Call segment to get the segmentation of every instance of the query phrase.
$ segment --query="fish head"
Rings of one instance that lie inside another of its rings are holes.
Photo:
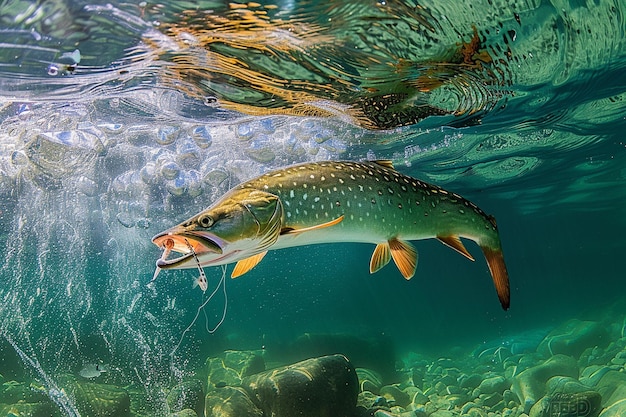
[[[197,266],[196,257],[201,266],[218,265],[237,261],[264,251],[277,240],[281,229],[283,210],[281,202],[276,195],[255,189],[241,188],[230,192],[210,207],[187,220],[155,236],[152,240],[154,244],[162,248],[183,254],[175,259],[159,259],[156,266],[162,269],[170,269],[193,268]]]

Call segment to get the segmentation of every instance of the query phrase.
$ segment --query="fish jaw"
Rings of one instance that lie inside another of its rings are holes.
[[[177,252],[184,255],[171,259],[166,259],[166,256],[157,260],[156,264],[158,268],[165,269],[173,269],[192,268],[196,267],[194,254],[199,258],[214,258],[222,256],[224,252],[223,248],[228,247],[227,243],[211,233],[205,232],[185,230],[185,227],[177,226],[155,236],[152,240],[154,244],[163,249]]]

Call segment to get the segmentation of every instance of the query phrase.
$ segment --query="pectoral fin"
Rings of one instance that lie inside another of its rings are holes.
[[[263,258],[267,253],[267,251],[264,251],[257,254],[241,260],[237,262],[233,271],[230,278],[236,278],[246,273],[256,266]]]
[[[375,273],[386,265],[391,259],[391,254],[389,244],[388,242],[378,243],[372,255],[370,262],[370,273]]]
[[[298,234],[314,230],[316,230],[336,225],[340,223],[344,218],[343,214],[342,216],[328,222],[308,227],[296,229],[297,228],[285,228],[281,230],[281,235],[292,234]]]
[[[418,257],[417,252],[411,244],[394,238],[388,241],[391,252],[391,255],[396,265],[405,279],[409,280],[413,277],[417,264],[417,259]]]
[[[476,261],[472,256],[467,250],[464,246],[459,237],[460,236],[452,235],[450,236],[437,236],[438,240],[447,246],[453,249],[467,258],[472,261]]]

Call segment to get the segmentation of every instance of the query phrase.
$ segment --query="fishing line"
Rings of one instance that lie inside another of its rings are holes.
[[[208,329],[208,319],[207,317],[205,327],[208,332],[212,334],[219,328],[224,321],[227,311],[227,303],[225,279],[227,269],[226,265],[222,265],[222,276],[220,281],[216,287],[211,293],[208,297],[198,308],[194,317],[192,321],[189,325],[183,332],[177,344],[170,354],[170,357],[173,357],[175,353],[179,348],[186,334],[195,324],[199,317],[201,311],[203,311],[206,317],[206,313],[204,309],[207,304],[211,301],[221,287],[222,287],[224,292],[225,302],[223,311],[222,316],[220,320],[216,326],[212,329]]]
[[[215,294],[220,287],[223,289],[224,299],[224,306],[221,319],[219,321],[213,329],[208,329],[208,318],[206,319],[205,324],[205,329],[211,334],[215,333],[224,321],[227,313],[228,301],[225,281],[226,283],[226,271],[227,269],[225,265],[222,265],[222,275],[221,279],[213,293],[211,294],[211,298]],[[205,313],[205,319],[206,317],[206,311]]]
[[[185,241],[193,256],[197,266],[200,275],[198,279],[198,282],[202,283],[203,282],[208,284],[208,281],[203,269],[197,256],[195,251],[192,246],[186,238]],[[202,288],[203,292],[206,291],[206,288]]]

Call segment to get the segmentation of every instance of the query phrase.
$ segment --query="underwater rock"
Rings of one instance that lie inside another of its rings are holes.
[[[483,377],[479,374],[473,374],[469,375],[463,375],[463,376],[459,378],[459,385],[461,388],[468,389],[472,390],[476,388],[482,383]]]
[[[382,406],[386,407],[387,403],[384,397],[379,396],[369,391],[363,391],[358,394],[357,399],[357,407],[360,411],[364,412],[375,407],[379,407]]]
[[[363,368],[356,368],[356,371],[359,382],[359,389],[361,392],[365,391],[369,391],[377,395],[382,385],[382,377],[375,371],[369,369]]]
[[[550,332],[538,346],[537,352],[547,357],[557,354],[564,354],[577,358],[589,347],[599,346],[603,347],[607,346],[610,341],[609,334],[602,324],[592,321],[583,321],[576,319],[568,321]]]
[[[448,410],[438,410],[428,416],[431,417],[455,417],[458,415]]]
[[[340,353],[348,357],[354,366],[376,370],[382,376],[382,380],[393,382],[396,378],[396,356],[391,340],[385,337],[375,338],[364,338],[347,334],[325,334],[305,333],[299,337],[284,350],[278,352],[281,361],[295,362],[309,358]]]
[[[487,411],[484,410],[479,408],[471,408],[465,415],[468,417],[487,417],[488,415]]]
[[[626,416],[626,398],[625,398],[609,406],[603,410],[599,417],[622,417]]]
[[[204,409],[204,398],[203,385],[202,381],[195,379],[181,382],[173,388],[171,390],[168,394],[166,399],[170,412],[177,412],[186,409],[192,409],[198,414],[202,414]]]
[[[198,413],[192,409],[183,409],[183,410],[170,414],[169,417],[199,417]]]
[[[49,397],[45,394],[45,390],[34,389],[25,383],[14,381],[7,381],[0,386],[0,403],[9,404],[20,402],[31,403],[44,402],[49,401]]]
[[[504,392],[506,389],[510,388],[511,384],[502,376],[498,376],[500,375],[484,379],[476,389],[477,393],[475,394],[492,394],[497,392],[500,393]]]
[[[462,393],[456,393],[454,394],[446,395],[444,398],[450,405],[454,407],[461,406],[466,403],[469,399],[470,398],[466,395]]]
[[[281,417],[351,417],[355,414],[358,393],[359,389],[357,375],[352,365],[344,355],[331,355],[307,360],[292,365],[265,372],[245,378],[242,385],[258,407],[263,411],[266,416]]]
[[[429,417],[429,415],[423,410],[416,410],[418,409],[410,411],[406,411],[398,413],[388,414],[394,417]],[[378,417],[378,410],[374,415],[374,416]],[[372,414],[368,414],[368,417],[370,415]]]
[[[574,378],[578,378],[578,367],[576,362],[572,357],[558,354],[550,358],[543,363],[525,370],[520,373],[514,378],[511,390],[517,395],[527,414],[534,403],[546,394],[546,384],[549,379],[555,376],[568,376]]]
[[[563,393],[557,393],[543,398],[533,405],[529,413],[529,417],[578,417],[582,416],[587,417],[598,417],[601,409],[601,395],[594,391],[586,391],[571,394]]]
[[[596,365],[590,365],[583,369],[579,378],[580,382],[587,386],[595,386],[601,379],[606,373],[612,370],[612,368],[608,366]]]
[[[581,367],[595,365],[604,365],[608,363],[618,354],[619,354],[622,347],[617,344],[613,342],[614,343],[610,343],[608,347],[604,349],[597,346],[589,347],[583,351],[579,359],[579,364]]]
[[[520,401],[516,394],[512,392],[513,391],[506,389],[503,393],[503,400],[506,405],[510,408],[516,407],[520,405]]]
[[[537,353],[531,353],[533,354],[524,355],[520,357],[515,368],[515,376],[523,371],[533,367],[539,363],[544,361],[546,357],[543,357]]]
[[[411,370],[411,379],[413,383],[414,386],[420,389],[423,389],[424,379],[424,371],[423,367],[413,367]]]
[[[476,402],[481,405],[489,408],[494,411],[498,411],[495,409],[497,404],[502,403],[503,407],[503,395],[498,392],[496,392],[489,394],[480,394]]]
[[[22,402],[14,404],[0,404],[0,416],[31,417],[48,417],[55,415],[53,407],[51,403],[29,403]]]
[[[265,363],[263,358],[259,353],[251,351],[237,351],[229,350],[224,352],[223,361],[226,367],[233,369],[240,375],[244,377],[256,374],[265,371]]]
[[[560,376],[556,376],[549,379],[546,384],[546,391],[550,396],[553,393],[571,394],[584,392],[589,391],[589,387],[585,386],[577,379],[569,377]]]
[[[69,395],[73,396],[76,406],[82,415],[93,417],[130,417],[130,395],[123,389],[115,386],[90,382],[77,381],[70,377],[64,378],[67,391]]]
[[[626,397],[622,395],[626,392],[626,373],[613,370],[609,370],[602,376],[594,388],[599,392],[603,400],[603,405],[607,406]]]
[[[212,363],[209,368],[208,383],[208,390],[218,387],[231,386],[236,386],[240,385],[242,379],[240,375],[234,370],[230,368],[227,368],[216,366]]]
[[[604,401],[603,401],[603,405],[605,405],[608,407],[612,405],[625,399],[626,399],[626,384],[622,384],[615,388],[612,393],[610,397]],[[604,400],[604,396],[603,399]]]
[[[262,356],[253,351],[234,351],[230,350],[215,358],[208,358],[206,362],[208,373],[208,386],[211,388],[228,385],[229,386],[239,386],[244,377],[259,373],[265,371],[265,362]]]
[[[389,405],[396,405],[402,407],[408,406],[411,402],[410,396],[395,385],[386,385],[380,389],[380,396],[384,397]]]
[[[243,388],[237,387],[223,387],[210,391],[205,398],[205,404],[204,417],[262,417],[263,413],[260,409],[256,407],[247,393]]]
[[[418,392],[414,392],[411,396],[411,400],[412,404],[416,406],[420,406],[426,404],[429,400],[428,396],[427,396],[421,391],[416,391]]]

